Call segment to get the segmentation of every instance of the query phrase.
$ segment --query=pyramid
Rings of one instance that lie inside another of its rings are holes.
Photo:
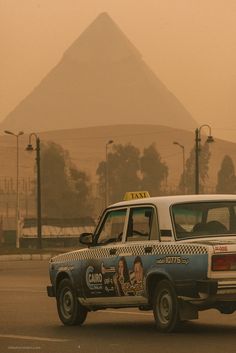
[[[121,124],[154,124],[193,130],[197,124],[186,109],[155,75],[142,59],[141,54],[106,13],[102,13],[94,21],[65,52],[61,60],[26,98],[18,104],[14,110],[2,121],[0,128],[5,129],[24,130],[25,132],[34,131],[43,131]]]

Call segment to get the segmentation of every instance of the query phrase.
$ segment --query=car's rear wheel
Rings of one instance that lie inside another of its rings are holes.
[[[66,278],[62,280],[59,284],[56,297],[57,301],[57,306],[58,314],[60,319],[64,325],[82,325],[87,317],[87,309],[79,303],[78,299],[77,299],[75,291],[72,284],[70,280]]]
[[[153,299],[153,311],[156,324],[158,331],[163,332],[170,332],[174,331],[179,322],[179,308],[178,301],[175,290],[173,286],[169,280],[161,280],[156,287]]]

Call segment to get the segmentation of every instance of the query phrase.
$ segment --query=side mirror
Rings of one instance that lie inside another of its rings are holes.
[[[93,234],[91,233],[82,233],[79,238],[79,242],[84,245],[91,246],[93,242]]]

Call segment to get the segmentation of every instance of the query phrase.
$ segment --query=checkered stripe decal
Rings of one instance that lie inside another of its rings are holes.
[[[207,254],[207,247],[193,244],[164,244],[162,243],[154,245],[149,243],[145,244],[125,245],[118,246],[115,256],[119,256],[121,254],[127,254],[127,256],[134,256],[141,255],[139,256],[158,255],[196,255]],[[114,255],[110,255],[110,249],[117,246],[110,246],[108,247],[99,247],[95,249],[90,249],[80,250],[56,256],[53,260],[53,262],[63,262],[83,260],[96,259],[100,259],[105,258],[114,257]],[[152,247],[152,252],[147,254],[145,251],[145,247]]]
[[[147,244],[128,246],[123,246],[118,249],[117,254],[127,253],[131,253],[136,256],[137,255],[150,255],[148,254],[157,255],[184,255],[207,254],[207,248],[204,246],[185,244],[159,244],[155,245],[147,243]],[[152,252],[147,254],[145,251],[145,247],[152,247]]]
[[[165,244],[167,245],[162,245],[154,246],[153,249],[153,254],[169,254],[192,255],[203,254],[207,254],[207,248],[204,246],[195,245],[185,244],[177,244],[173,245]]]

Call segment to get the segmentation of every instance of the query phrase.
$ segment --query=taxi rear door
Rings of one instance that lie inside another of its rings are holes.
[[[142,297],[144,296],[144,287],[145,273],[150,267],[155,258],[152,254],[152,249],[151,240],[158,240],[158,231],[156,211],[153,205],[142,205],[130,207],[127,226],[127,231],[125,237],[125,241],[119,249],[119,256],[115,262],[116,273],[114,277],[117,296],[130,296],[130,300],[135,303],[140,300],[142,301]]]

